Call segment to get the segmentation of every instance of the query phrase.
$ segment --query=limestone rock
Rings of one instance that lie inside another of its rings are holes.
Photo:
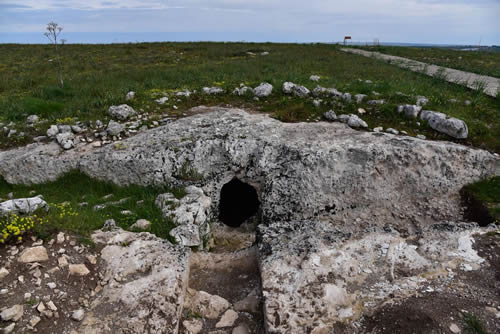
[[[127,101],[132,100],[135,98],[136,93],[133,91],[131,91],[127,93],[125,97],[126,102]]]
[[[247,327],[243,325],[239,325],[232,330],[232,334],[248,334],[250,333]]]
[[[51,125],[47,131],[46,133],[48,137],[54,137],[59,133],[59,129],[58,129],[57,125]]]
[[[155,102],[161,105],[165,104],[168,100],[168,97],[164,96],[165,97],[162,97],[158,99],[155,100]]]
[[[367,104],[370,105],[381,105],[386,103],[387,102],[383,99],[379,99],[377,100],[371,100],[367,101]]]
[[[356,94],[355,97],[356,104],[357,102],[358,104],[363,102],[363,100],[368,96],[364,94]]]
[[[318,85],[313,91],[312,94],[317,97],[322,96],[328,97],[341,98],[343,94],[343,93],[339,91],[334,88],[326,88]]]
[[[230,307],[230,303],[225,299],[221,297],[216,295],[212,295],[204,291],[197,291],[194,296],[190,297],[189,306],[192,311],[200,313],[204,318],[212,319],[216,319],[225,311]]]
[[[150,228],[151,224],[151,222],[145,219],[139,219],[131,226],[130,227],[131,229],[146,230]]]
[[[243,96],[249,93],[254,93],[254,91],[252,88],[245,85],[243,85],[239,87],[234,89],[233,92],[234,95]]]
[[[119,120],[127,120],[128,118],[137,114],[136,112],[133,108],[126,104],[120,104],[122,105],[114,106],[110,106],[108,110],[108,113],[110,116]]]
[[[235,322],[238,318],[238,313],[233,310],[229,309],[223,315],[220,320],[216,324],[216,328],[231,327],[233,326]]]
[[[456,220],[460,218],[460,202],[456,194],[465,185],[497,174],[500,159],[487,151],[443,141],[424,141],[410,137],[397,137],[377,133],[356,131],[336,122],[300,123],[283,123],[262,114],[246,112],[242,110],[215,107],[193,116],[184,118],[163,126],[145,131],[124,140],[125,149],[117,150],[111,145],[90,151],[76,149],[64,152],[56,143],[44,144],[40,143],[0,152],[0,173],[8,183],[40,183],[50,181],[75,168],[92,177],[118,184],[162,185],[166,184],[184,186],[191,183],[180,176],[187,166],[199,176],[198,182],[202,185],[204,194],[212,199],[211,208],[217,208],[221,187],[237,175],[244,180],[252,181],[258,189],[263,221],[308,219],[313,217],[333,219],[338,224],[363,214],[374,217],[372,224],[378,224],[403,214],[418,222],[427,220],[418,212],[426,212],[439,219]],[[191,138],[182,142],[180,138]]]
[[[466,123],[462,120],[457,119],[453,117],[449,117],[445,114],[427,110],[421,112],[420,118],[428,122],[430,127],[437,131],[458,139],[464,139],[468,137],[468,128]]]
[[[22,263],[41,262],[46,261],[49,259],[47,251],[45,247],[43,246],[38,246],[34,247],[26,248],[20,255],[18,259],[18,261]]]
[[[404,112],[405,116],[409,118],[417,118],[417,117],[422,109],[422,107],[418,105],[411,105],[408,104],[404,105],[400,105],[398,108],[398,112],[400,113]]]
[[[43,197],[39,195],[39,196],[28,198],[14,199],[10,200],[0,203],[0,217],[5,216],[11,214],[24,214],[29,215],[34,213],[38,210],[43,208],[47,208],[47,203],[41,198]]]
[[[349,319],[357,319],[393,298],[391,294],[396,293],[400,296],[411,296],[419,287],[424,286],[434,279],[439,281],[439,276],[421,278],[425,272],[447,272],[446,268],[457,266],[462,263],[477,264],[485,262],[472,247],[473,237],[480,229],[473,224],[461,224],[452,222],[445,226],[438,224],[422,227],[420,240],[417,246],[394,230],[386,232],[381,228],[371,232],[366,231],[356,236],[350,232],[341,230],[346,227],[327,224],[323,221],[315,220],[273,223],[266,225],[259,225],[259,234],[262,238],[259,244],[259,251],[266,324],[268,331],[274,333],[305,333],[319,324],[331,324]],[[369,277],[379,277],[375,281]],[[400,270],[404,272],[409,274],[399,274]]]
[[[39,116],[35,115],[30,115],[29,117],[28,115],[26,122],[29,124],[34,124],[39,122]]]
[[[3,266],[0,270],[0,280],[1,280],[9,275],[9,271],[4,267]]]
[[[78,309],[73,312],[71,318],[74,320],[79,322],[83,320],[85,316],[85,313],[83,309]]]
[[[4,310],[0,313],[0,318],[4,321],[18,321],[23,315],[24,310],[23,305],[15,305],[11,307]]]
[[[69,267],[69,274],[75,276],[85,276],[89,274],[90,272],[86,266],[84,265],[86,264],[70,264]]]
[[[203,87],[202,90],[203,93],[209,95],[216,95],[223,94],[224,92],[224,90],[222,88],[218,87]]]
[[[183,323],[184,328],[187,330],[188,334],[196,334],[200,333],[203,328],[203,321],[200,319],[192,319],[190,320],[184,320]]]
[[[7,326],[3,328],[2,333],[3,334],[8,334],[12,333],[14,329],[16,324],[14,323],[12,323]]]
[[[109,135],[113,136],[117,136],[122,132],[125,130],[125,126],[122,124],[115,121],[111,120],[108,124],[106,131]]]
[[[428,104],[429,103],[429,99],[423,96],[417,96],[416,101],[416,105],[419,106],[424,106]]]
[[[258,295],[256,290],[254,290],[248,296],[234,304],[234,309],[237,311],[242,312],[257,313],[259,310],[259,303],[260,303]]]
[[[64,132],[65,133],[60,133],[56,135],[56,139],[60,146],[66,150],[71,149],[74,145],[74,136],[72,133]]]
[[[355,114],[351,114],[347,115],[342,115],[338,116],[338,120],[344,123],[347,123],[350,127],[355,128],[361,127],[366,128],[368,127],[367,123],[365,122]]]
[[[332,110],[325,112],[324,115],[323,115],[326,120],[331,121],[335,121],[337,120],[337,116],[335,112]]]
[[[260,85],[255,88],[254,87],[254,92],[255,96],[259,97],[267,97],[271,95],[273,88],[273,87],[271,84],[267,83],[261,83]]]
[[[211,199],[203,193],[203,190],[194,186],[190,186],[185,189],[186,195],[180,201],[175,199],[174,194],[160,194],[155,202],[157,206],[161,208],[165,217],[170,217],[178,227],[171,230],[170,235],[174,237],[179,244],[186,246],[200,246],[202,239],[206,237],[210,231],[208,223],[208,217],[211,205]],[[170,206],[168,203],[172,203]]]
[[[106,328],[113,328],[114,324],[119,323],[121,330],[125,332],[142,333],[150,332],[159,333],[176,333],[178,329],[189,271],[188,263],[190,250],[181,246],[176,246],[147,232],[135,233],[117,229],[109,232],[97,231],[92,235],[92,239],[98,244],[104,246],[101,252],[101,263],[104,281],[109,281],[94,301],[87,313],[86,319],[82,323],[79,331],[89,333],[106,332]],[[104,313],[99,311],[102,306],[112,305],[109,312]]]
[[[320,76],[316,75],[311,75],[309,79],[309,80],[314,81],[316,82],[320,80]]]
[[[307,87],[297,85],[291,82],[285,82],[283,85],[282,89],[283,93],[288,94],[293,94],[294,96],[301,97],[307,97],[310,93],[309,89],[305,88]]]

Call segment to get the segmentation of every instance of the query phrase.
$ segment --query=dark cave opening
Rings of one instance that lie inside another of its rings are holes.
[[[219,218],[224,224],[233,227],[238,227],[245,221],[256,214],[260,205],[257,192],[254,187],[241,181],[237,178],[233,178],[232,180],[224,185],[221,190],[219,206]]]

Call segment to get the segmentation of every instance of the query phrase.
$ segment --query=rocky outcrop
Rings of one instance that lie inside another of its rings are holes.
[[[453,278],[455,271],[477,270],[484,261],[472,247],[474,233],[485,233],[472,225],[451,223],[428,226],[417,234],[407,237],[395,230],[374,228],[369,218],[355,223],[364,231],[356,232],[347,225],[335,227],[324,221],[299,221],[261,225],[259,251],[264,303],[264,314],[268,333],[331,333],[338,322],[351,323],[393,297],[403,299],[426,287],[429,282]]]
[[[80,333],[100,333],[119,332],[142,333],[148,332],[161,333],[177,333],[180,315],[184,301],[184,292],[187,286],[189,249],[173,245],[148,233],[135,233],[116,230],[111,232],[98,231],[92,235],[93,240],[104,247],[101,252],[101,257],[104,261],[104,276],[103,281],[107,283],[100,294],[92,303],[90,310],[86,313],[79,329]]]
[[[462,186],[486,177],[500,174],[498,157],[485,151],[447,142],[427,141],[381,133],[357,132],[340,123],[282,123],[265,115],[252,114],[236,109],[212,108],[203,113],[144,132],[123,141],[123,150],[111,146],[95,149],[90,145],[64,152],[57,144],[36,144],[0,153],[0,174],[10,183],[39,183],[49,181],[73,169],[79,169],[90,176],[120,184],[201,184],[206,195],[213,199],[212,208],[216,208],[221,187],[235,176],[255,186],[261,198],[263,218],[267,221],[303,220],[315,217],[326,217],[340,222],[349,217],[369,216],[382,223],[384,218],[406,219],[410,217],[417,221],[460,218],[458,192]]]

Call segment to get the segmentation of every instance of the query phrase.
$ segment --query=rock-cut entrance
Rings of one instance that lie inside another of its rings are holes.
[[[249,218],[255,215],[259,209],[260,203],[256,189],[252,186],[243,182],[237,178],[233,178],[230,182],[226,183],[221,189],[219,207],[219,218],[224,224],[233,227],[238,227]]]

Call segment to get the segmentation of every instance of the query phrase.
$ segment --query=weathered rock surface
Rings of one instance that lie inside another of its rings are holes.
[[[459,139],[464,139],[468,137],[468,128],[465,122],[461,120],[457,119],[453,117],[449,117],[443,113],[426,110],[423,110],[420,115],[420,118],[428,122],[430,127],[439,132],[444,133],[452,137]]]
[[[202,189],[194,186],[189,186],[185,188],[186,194],[181,200],[178,200],[170,193],[163,194],[159,195],[155,202],[158,207],[162,210],[164,216],[171,218],[177,227],[170,231],[170,235],[174,237],[178,244],[186,246],[201,246],[203,241],[209,235],[210,231],[208,223],[208,217],[210,213],[211,199],[204,194]]]
[[[0,203],[0,217],[5,216],[9,214],[32,214],[36,211],[43,208],[47,208],[47,203],[43,200],[41,196],[35,196],[37,197],[14,199],[3,202]]]
[[[85,147],[64,152],[57,144],[36,144],[0,153],[0,174],[10,183],[39,183],[52,180],[73,169],[79,169],[90,176],[120,184],[180,184],[193,183],[185,175],[186,170],[195,171],[203,181],[205,194],[213,199],[213,209],[217,205],[221,187],[235,176],[254,184],[260,194],[264,219],[269,221],[306,219],[325,216],[338,221],[362,214],[373,216],[375,220],[382,223],[384,217],[411,217],[417,221],[428,221],[432,218],[460,219],[458,191],[464,185],[489,176],[500,174],[499,158],[485,151],[447,142],[425,141],[409,137],[395,137],[388,134],[353,131],[338,123],[282,123],[264,115],[252,114],[236,109],[210,108],[211,113],[203,113],[144,132],[123,141],[125,149],[116,151],[112,146],[96,149]]]
[[[148,233],[133,233],[118,229],[111,232],[98,231],[92,235],[94,241],[105,246],[101,252],[101,257],[104,263],[104,281],[109,283],[104,286],[100,295],[94,300],[84,318],[79,329],[80,333],[107,333],[112,332],[143,333],[147,332],[160,333],[177,333],[182,306],[184,302],[184,292],[187,286],[189,249],[173,245]],[[102,313],[103,308],[108,311]]]
[[[261,241],[259,245],[266,326],[271,333],[309,333],[323,329],[325,333],[331,332],[336,322],[353,321],[396,295],[401,298],[412,295],[427,283],[448,276],[448,271],[466,264],[472,268],[478,268],[484,261],[472,247],[474,233],[485,233],[469,224],[435,224],[422,229],[420,238],[405,237],[396,231],[385,232],[381,229],[373,229],[370,219],[350,224],[353,228],[349,232],[349,225],[333,226],[328,221],[300,221],[260,225]],[[357,229],[365,229],[361,233],[353,232]]]

